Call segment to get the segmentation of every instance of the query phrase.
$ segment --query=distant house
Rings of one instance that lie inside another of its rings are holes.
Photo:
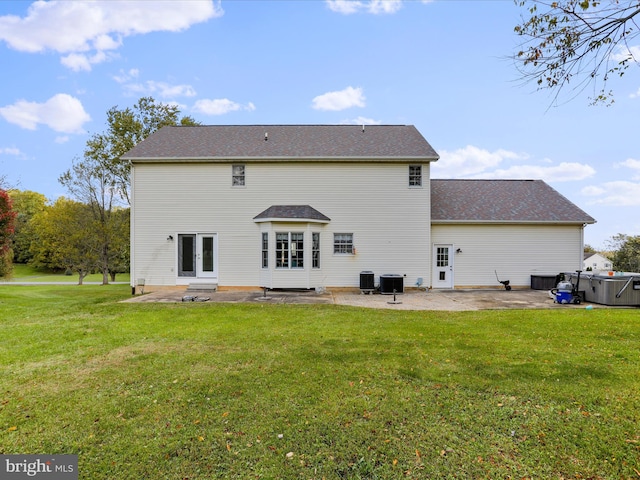
[[[607,258],[600,254],[593,252],[584,252],[583,269],[585,271],[610,271],[613,269],[613,265],[610,259]]]
[[[147,291],[157,287],[207,283],[223,288],[293,288],[358,287],[361,271],[374,272],[377,285],[380,275],[395,274],[402,276],[405,288],[415,286],[438,288],[499,287],[495,273],[515,286],[529,286],[531,274],[577,270],[582,266],[583,228],[595,220],[540,180],[430,180],[430,164],[440,157],[414,126],[284,125],[162,127],[122,157],[131,162],[131,286],[144,282]]]

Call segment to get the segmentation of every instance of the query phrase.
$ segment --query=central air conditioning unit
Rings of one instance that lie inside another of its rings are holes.
[[[380,294],[400,294],[404,292],[404,279],[402,275],[396,274],[384,274],[380,276]]]

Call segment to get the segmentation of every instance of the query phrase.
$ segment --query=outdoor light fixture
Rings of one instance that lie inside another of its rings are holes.
[[[170,234],[167,238],[168,241],[173,241],[173,236],[171,235]]]
[[[461,254],[459,253],[463,253],[462,252],[461,248],[457,248],[456,253]]]

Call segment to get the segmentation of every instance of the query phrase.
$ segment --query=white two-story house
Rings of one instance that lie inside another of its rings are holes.
[[[209,283],[224,288],[312,289],[338,287],[358,287],[361,271],[373,272],[377,283],[380,275],[393,274],[401,276],[406,289],[415,286],[441,288],[500,286],[494,277],[496,268],[516,286],[527,286],[533,272],[574,271],[582,266],[583,227],[595,220],[541,181],[430,180],[430,164],[440,157],[414,126],[288,125],[257,125],[249,126],[194,126],[164,127],[130,150],[122,159],[131,163],[131,287],[144,283],[147,291],[160,287]],[[539,255],[535,262],[523,262],[533,251]]]

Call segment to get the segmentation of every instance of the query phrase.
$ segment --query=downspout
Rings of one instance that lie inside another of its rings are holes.
[[[583,270],[584,264],[584,230],[587,224],[582,224],[582,226],[580,230],[580,244],[579,257],[579,261],[577,270]]]
[[[130,285],[132,289],[132,295],[135,295],[136,282],[135,256],[134,254],[135,250],[135,238],[134,234],[135,230],[135,199],[134,184],[135,186],[134,177],[134,165],[129,160],[130,166],[129,170],[130,174],[130,270]]]

